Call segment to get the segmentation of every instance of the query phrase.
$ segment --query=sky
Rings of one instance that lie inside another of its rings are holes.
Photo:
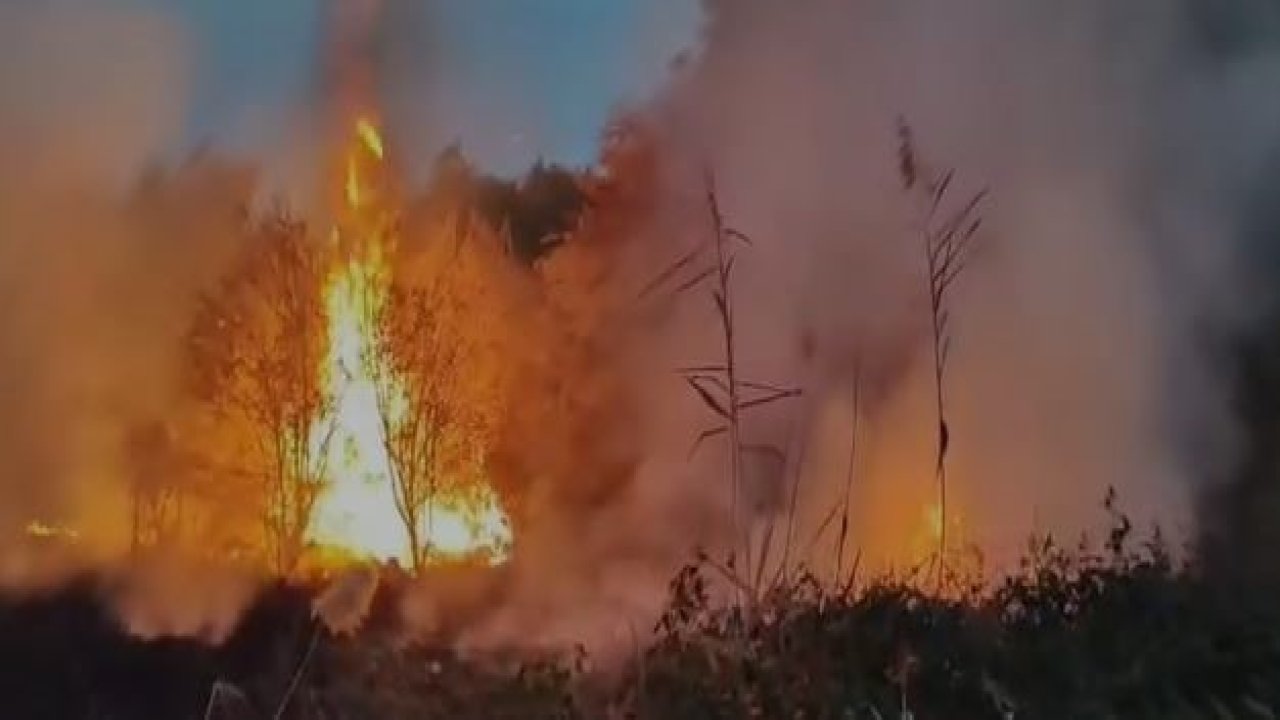
[[[419,136],[428,129],[435,147],[458,141],[475,161],[495,172],[515,172],[538,158],[577,165],[591,162],[602,125],[617,104],[640,100],[660,82],[673,56],[692,45],[698,26],[698,0],[398,0],[430,11],[413,14],[425,27],[408,32],[400,53],[404,91],[399,112]],[[313,83],[318,42],[323,32],[324,0],[114,0],[141,2],[167,11],[190,40],[193,57],[192,98],[183,143],[246,146],[274,143],[300,110]]]

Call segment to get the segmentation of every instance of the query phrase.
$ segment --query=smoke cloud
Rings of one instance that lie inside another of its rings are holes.
[[[1009,571],[1031,532],[1051,532],[1069,544],[1081,533],[1102,534],[1108,488],[1143,532],[1157,523],[1176,543],[1196,537],[1198,499],[1235,471],[1240,431],[1231,407],[1232,368],[1222,360],[1226,343],[1251,330],[1274,304],[1256,262],[1260,229],[1246,217],[1247,205],[1280,143],[1273,89],[1280,78],[1280,49],[1271,12],[1260,5],[1144,0],[1136,4],[914,0],[904,1],[707,2],[702,40],[650,101],[629,110],[653,141],[656,190],[639,217],[605,244],[602,301],[624,299],[611,318],[625,325],[609,375],[625,383],[639,410],[619,443],[604,420],[578,475],[615,463],[633,468],[616,488],[584,504],[534,484],[527,526],[498,611],[477,623],[465,642],[533,644],[578,641],[624,653],[662,604],[666,581],[696,546],[726,552],[731,501],[724,448],[709,441],[690,459],[690,446],[717,419],[677,376],[675,368],[723,362],[723,348],[708,288],[637,303],[638,291],[711,233],[702,176],[710,168],[727,222],[754,241],[736,252],[733,291],[740,373],[753,380],[804,389],[804,396],[749,415],[746,442],[783,451],[751,462],[746,477],[758,541],[772,526],[771,558],[806,563],[825,577],[840,554],[846,571],[856,553],[866,571],[900,568],[930,553],[936,432],[920,205],[904,191],[898,173],[897,117],[910,122],[922,157],[936,171],[954,168],[953,199],[987,189],[977,255],[949,297],[953,343],[946,375],[952,538],[980,548],[990,571]],[[838,522],[828,521],[849,483],[855,376],[859,403],[847,549],[836,551]],[[1250,39],[1233,38],[1225,28],[1263,28]]]
[[[197,160],[172,170],[159,169],[183,122],[187,85],[186,41],[178,28],[158,14],[98,3],[60,2],[6,4],[0,11],[0,294],[0,385],[6,402],[0,416],[0,451],[6,462],[0,477],[0,586],[24,588],[53,581],[87,566],[114,565],[128,548],[130,473],[123,453],[127,431],[176,412],[177,355],[200,289],[215,279],[232,247],[240,208],[253,191],[249,173]],[[117,579],[111,592],[130,622],[162,633],[175,628],[200,631],[209,614],[233,618],[246,594],[189,565],[184,569],[140,568]],[[33,521],[60,534],[52,542],[23,532]],[[201,619],[164,618],[170,610],[206,616]],[[165,596],[150,592],[163,584],[171,588]]]
[[[920,212],[902,190],[897,174],[895,117],[908,119],[928,163],[957,170],[953,196],[989,188],[978,254],[952,295],[953,347],[946,383],[952,434],[950,495],[963,538],[980,546],[997,566],[1012,559],[1032,529],[1071,537],[1104,519],[1099,503],[1111,486],[1141,527],[1156,522],[1180,539],[1193,532],[1192,503],[1234,460],[1227,369],[1216,360],[1217,343],[1256,320],[1263,278],[1249,272],[1239,205],[1278,143],[1276,108],[1265,90],[1280,79],[1276,39],[1210,52],[1202,15],[1265,19],[1265,9],[1237,2],[1230,11],[1161,0],[1116,7],[1109,3],[935,2],[810,2],[784,5],[767,2],[710,3],[703,48],[647,110],[674,167],[665,212],[696,224],[700,168],[713,167],[728,222],[757,241],[737,254],[735,300],[742,367],[753,379],[804,386],[808,400],[754,421],[756,440],[785,447],[798,426],[809,448],[801,482],[801,538],[813,531],[844,491],[851,430],[851,377],[861,366],[862,406],[852,505],[854,539],[870,557],[899,561],[919,540],[933,493],[934,421]],[[710,361],[715,327],[700,297],[669,341],[668,367]],[[648,271],[658,270],[695,237],[692,231],[654,249]],[[654,412],[666,424],[683,415],[689,438],[706,419],[688,421],[697,399]],[[787,496],[774,488],[765,517]]]

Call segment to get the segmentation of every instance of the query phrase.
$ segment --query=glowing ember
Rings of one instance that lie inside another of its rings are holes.
[[[72,529],[51,525],[38,521],[31,521],[25,528],[26,534],[32,537],[45,538],[54,538],[61,539],[73,542],[79,540],[79,533]]]
[[[311,440],[313,452],[325,458],[325,486],[317,500],[308,532],[309,541],[362,558],[396,561],[406,568],[415,566],[404,517],[397,505],[393,482],[394,470],[384,439],[398,429],[406,411],[407,396],[400,378],[376,371],[390,366],[378,355],[376,336],[386,308],[391,278],[382,233],[367,231],[336,266],[325,283],[324,297],[328,326],[328,348],[322,372],[324,386],[332,404],[330,414],[314,422]],[[458,490],[443,489],[432,496],[420,514],[419,530],[428,563],[480,557],[495,565],[506,560],[512,543],[512,530],[495,491],[481,483]],[[358,170],[362,161],[382,161],[383,141],[371,121],[360,119],[355,126],[359,150],[348,159],[345,192],[349,208],[358,220],[367,212],[371,197]]]
[[[376,127],[368,119],[362,118],[357,120],[356,125],[356,132],[361,141],[368,150],[379,160],[384,159],[384,148],[382,139],[380,134]]]
[[[359,184],[360,180],[359,173],[353,160],[348,164],[346,185],[345,186],[347,203],[351,208],[356,209],[362,207],[362,191]]]
[[[935,543],[941,540],[943,532],[943,516],[941,506],[935,503],[930,505],[926,510],[927,525],[930,541]]]

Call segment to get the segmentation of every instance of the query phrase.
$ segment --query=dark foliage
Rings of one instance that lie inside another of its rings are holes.
[[[477,172],[457,147],[450,147],[438,158],[431,186],[420,202],[418,210],[429,216],[438,213],[442,206],[475,212],[493,227],[506,232],[510,253],[522,263],[531,264],[556,247],[575,226],[587,203],[587,195],[584,189],[585,175],[557,165],[536,164],[520,179],[506,179]]]
[[[1200,542],[1206,556],[1206,564],[1222,582],[1230,583],[1245,592],[1265,594],[1273,599],[1280,598],[1280,565],[1275,560],[1275,549],[1280,541],[1280,524],[1273,519],[1280,510],[1280,444],[1275,443],[1280,434],[1280,333],[1275,330],[1280,324],[1273,320],[1272,330],[1239,342],[1232,355],[1234,359],[1234,415],[1239,421],[1239,461],[1224,482],[1215,483],[1206,491],[1199,508],[1201,535]]]
[[[656,627],[656,638],[602,694],[581,653],[552,657],[490,655],[463,657],[448,649],[402,645],[385,617],[396,604],[383,599],[363,632],[351,639],[321,634],[285,718],[549,718],[624,717],[675,720],[713,718],[1036,718],[1274,718],[1280,709],[1280,609],[1209,583],[1201,574],[1172,560],[1159,537],[1138,543],[1127,520],[1113,510],[1116,526],[1101,549],[1063,547],[1048,537],[1030,542],[1020,573],[992,588],[966,588],[943,599],[908,584],[885,580],[856,591],[832,591],[810,576],[775,589],[748,609],[715,604],[717,575],[692,565],[672,580],[669,606]],[[203,718],[211,692],[222,693],[211,717],[243,719],[272,717],[314,634],[305,590],[277,587],[265,592],[232,638],[219,648],[181,640],[146,642],[129,638],[96,600],[97,588],[85,581],[52,595],[0,602],[0,684],[5,718]]]
[[[222,646],[214,649],[195,641],[177,639],[145,641],[129,637],[107,607],[99,601],[100,589],[94,581],[82,580],[52,594],[0,600],[0,717],[63,720],[70,718],[201,718],[210,690],[219,678],[238,685],[248,691],[273,687],[285,671],[307,622],[308,600],[304,591],[281,588],[265,593],[243,620],[237,633]]]
[[[855,595],[829,593],[812,579],[775,593],[750,616],[736,609],[711,609],[706,602],[708,577],[691,567],[673,582],[671,606],[659,626],[660,639],[633,674],[625,701],[641,717],[688,718],[1107,718],[1272,718],[1280,707],[1280,628],[1274,608],[1219,591],[1188,568],[1175,566],[1158,537],[1134,549],[1127,520],[1120,514],[1103,551],[1064,549],[1048,537],[1031,542],[1020,574],[991,589],[968,588],[959,599],[942,599],[897,582],[878,583]]]

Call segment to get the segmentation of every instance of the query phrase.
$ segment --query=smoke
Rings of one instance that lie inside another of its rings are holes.
[[[30,508],[5,503],[5,525],[21,527],[35,509],[41,516],[74,503],[76,486],[92,486],[89,475],[101,459],[93,413],[109,402],[101,396],[102,378],[118,367],[108,359],[101,370],[91,365],[111,341],[104,331],[118,322],[126,327],[130,317],[109,312],[111,303],[126,294],[110,267],[134,239],[120,234],[123,224],[113,200],[126,178],[137,173],[157,140],[176,120],[170,94],[178,91],[183,79],[173,71],[180,44],[172,29],[150,16],[102,12],[64,3],[48,7],[31,4],[5,7],[1,19],[4,76],[0,77],[0,144],[5,158],[0,183],[5,210],[0,239],[7,299],[3,306],[4,361],[0,372],[9,402],[5,412],[4,453],[10,466],[5,478],[25,492],[9,491],[6,496],[34,495]],[[66,482],[32,483],[29,478],[51,476]],[[100,62],[109,53],[116,57],[112,64]]]
[[[805,397],[748,414],[745,442],[782,449],[787,459],[753,461],[746,475],[758,540],[772,527],[771,561],[805,562],[826,577],[838,555],[873,572],[918,561],[934,548],[928,513],[933,502],[936,431],[920,209],[898,178],[896,119],[905,117],[933,170],[956,169],[952,203],[986,187],[977,254],[950,296],[952,347],[946,375],[951,537],[982,549],[990,571],[1008,571],[1031,532],[1051,532],[1067,542],[1102,529],[1108,487],[1142,531],[1156,523],[1177,543],[1195,538],[1198,499],[1235,468],[1240,430],[1230,408],[1232,369],[1221,360],[1226,342],[1256,325],[1270,304],[1245,206],[1280,144],[1275,104],[1267,93],[1280,79],[1280,44],[1213,45],[1203,33],[1205,13],[1219,21],[1230,11],[1168,0],[1132,4],[915,0],[906,1],[708,2],[702,45],[650,102],[632,112],[654,141],[657,193],[641,220],[623,229],[626,249],[613,255],[615,293],[641,288],[711,233],[702,175],[710,167],[727,221],[754,241],[735,250],[733,301],[739,372],[753,381],[804,388]],[[690,445],[718,420],[673,370],[724,361],[709,287],[652,302],[666,317],[629,346],[624,374],[638,400],[640,421],[628,436],[639,459],[625,491],[575,515],[530,573],[557,582],[517,581],[505,607],[477,635],[517,642],[573,637],[622,651],[660,606],[666,578],[696,544],[724,553],[731,500],[723,444],[708,442],[689,460]],[[837,548],[839,521],[828,521],[851,479],[850,536],[843,554]],[[1240,25],[1264,24],[1265,8],[1237,2]],[[856,454],[849,474],[855,376],[859,401]]]
[[[319,619],[332,633],[340,635],[352,633],[359,629],[368,616],[378,584],[378,570],[370,566],[359,566],[351,568],[334,578],[329,585],[313,602],[313,616]]]
[[[220,561],[203,561],[190,555],[173,554],[137,560],[117,567],[107,574],[102,591],[105,601],[110,603],[123,627],[136,638],[151,639],[179,637],[196,639],[212,644],[221,643],[231,636],[236,629],[244,609],[252,603],[260,588],[260,577]],[[329,608],[335,603],[326,597]]]
[[[655,273],[707,231],[709,220],[699,205],[700,173],[710,166],[728,222],[756,240],[736,253],[734,296],[741,369],[752,380],[804,386],[808,399],[753,419],[752,442],[806,448],[797,537],[806,541],[843,493],[849,457],[853,368],[860,367],[861,417],[851,505],[853,543],[880,565],[918,552],[933,492],[934,418],[920,215],[898,180],[894,121],[900,114],[912,125],[927,162],[957,171],[953,197],[989,188],[978,254],[951,296],[953,346],[946,381],[951,431],[951,512],[963,539],[982,547],[996,567],[1006,566],[1032,529],[1071,536],[1097,526],[1106,489],[1112,486],[1141,528],[1158,521],[1177,538],[1191,537],[1194,498],[1233,461],[1234,429],[1228,406],[1227,369],[1215,360],[1220,341],[1256,321],[1262,279],[1248,270],[1240,203],[1280,140],[1275,106],[1264,91],[1280,78],[1276,43],[1254,43],[1245,56],[1209,53],[1197,4],[1158,0],[1118,6],[1103,2],[842,2],[812,0],[784,5],[766,2],[709,3],[704,45],[645,112],[672,169],[664,212],[695,229],[650,247],[644,272]],[[718,361],[710,302],[694,293],[667,335],[666,367]],[[650,416],[693,437],[709,421],[695,397],[673,410],[670,393]],[[759,523],[781,510],[790,479],[774,470]],[[810,559],[823,566],[835,539],[830,532]],[[1249,18],[1266,10],[1239,2],[1233,8]]]
[[[127,432],[176,413],[177,357],[200,289],[215,279],[234,243],[239,210],[253,190],[249,172],[197,158],[172,170],[159,169],[184,120],[187,84],[186,39],[165,17],[141,10],[71,0],[48,3],[6,3],[0,10],[0,333],[0,453],[6,461],[0,476],[0,586],[10,589],[48,583],[85,568],[115,567],[129,546],[129,469],[124,452]],[[233,619],[245,595],[239,582],[226,583],[189,565],[186,573],[135,567],[119,577],[111,593],[128,622],[158,633],[182,627],[199,632],[210,616]],[[29,537],[23,529],[34,521],[61,531],[55,539]],[[203,618],[169,617],[173,609]],[[165,596],[154,592],[160,585],[174,589]]]

